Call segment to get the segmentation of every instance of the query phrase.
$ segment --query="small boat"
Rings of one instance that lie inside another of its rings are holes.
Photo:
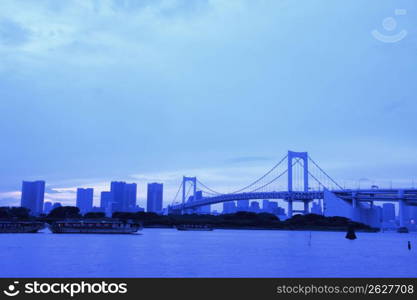
[[[409,233],[409,231],[407,227],[399,227],[397,230],[398,233]]]
[[[135,233],[140,230],[142,230],[142,225],[138,223],[130,221],[114,220],[101,220],[94,219],[90,220],[66,220],[53,222],[48,228],[54,233],[81,233],[104,234],[130,234]]]
[[[188,224],[185,224],[181,225],[177,225],[176,228],[177,230],[182,231],[212,231],[213,229],[214,228],[209,225],[202,225]]]
[[[345,238],[351,240],[355,240],[357,237],[355,233],[355,231],[353,227],[349,227],[347,232]]]
[[[45,228],[45,226],[43,222],[35,221],[1,221],[0,219],[0,233],[36,233],[40,230],[44,228]]]

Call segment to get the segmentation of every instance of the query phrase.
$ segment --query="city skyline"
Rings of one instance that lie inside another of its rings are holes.
[[[417,105],[413,98],[417,91],[412,79],[417,77],[413,36],[417,28],[414,13],[417,3],[401,1],[408,14],[396,17],[398,29],[406,29],[410,36],[396,44],[383,43],[372,36],[371,30],[383,30],[382,21],[393,14],[400,4],[396,1],[350,1],[342,6],[322,0],[297,4],[266,1],[261,4],[243,0],[227,4],[223,1],[181,1],[143,2],[61,3],[46,0],[42,5],[32,2],[2,1],[0,13],[0,88],[2,92],[0,130],[5,143],[0,156],[0,206],[18,205],[21,180],[43,180],[47,182],[45,201],[71,203],[78,187],[94,187],[94,204],[98,205],[100,192],[110,190],[109,181],[138,182],[138,202],[143,208],[146,200],[146,183],[155,181],[164,183],[164,206],[169,204],[183,175],[196,176],[224,192],[243,186],[271,167],[286,150],[309,151],[338,182],[349,187],[378,185],[385,187],[412,187],[417,166],[415,133]],[[128,25],[120,21],[129,19]]]

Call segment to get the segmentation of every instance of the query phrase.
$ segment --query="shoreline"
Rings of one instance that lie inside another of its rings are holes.
[[[347,228],[340,227],[334,228],[323,227],[321,228],[316,227],[316,228],[307,227],[303,228],[281,228],[259,227],[243,227],[235,226],[237,227],[230,226],[224,227],[226,226],[212,226],[213,229],[232,230],[262,230],[273,231],[273,230],[280,231],[319,231],[324,232],[322,231],[335,232],[346,232]],[[143,227],[145,229],[176,229],[176,226],[154,225],[148,225]],[[376,228],[374,229],[360,229],[354,230],[357,232],[363,232],[376,233],[382,231]]]

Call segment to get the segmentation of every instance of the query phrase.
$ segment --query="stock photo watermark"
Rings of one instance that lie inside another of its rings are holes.
[[[371,33],[375,39],[385,43],[396,43],[404,39],[408,34],[407,30],[403,29],[397,32],[397,22],[396,18],[392,17],[386,17],[382,22],[382,26],[386,33],[381,33],[379,30],[375,29],[371,31]],[[407,13],[407,9],[394,9],[394,16],[405,16]]]

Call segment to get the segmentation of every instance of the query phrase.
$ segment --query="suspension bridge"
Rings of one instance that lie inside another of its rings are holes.
[[[377,217],[373,202],[398,202],[400,226],[405,226],[408,206],[417,206],[417,189],[360,189],[352,190],[343,188],[310,157],[307,152],[299,152],[289,151],[284,157],[267,172],[246,186],[231,192],[219,192],[205,184],[195,177],[184,176],[172,203],[169,207],[169,212],[181,214],[195,212],[201,207],[230,201],[276,199],[284,200],[287,204],[287,214],[290,218],[295,213],[309,214],[309,204],[315,200],[324,200],[323,214],[330,216],[344,216],[354,220],[369,224]],[[303,210],[294,210],[294,202],[302,203]],[[178,198],[181,193],[181,199]]]

